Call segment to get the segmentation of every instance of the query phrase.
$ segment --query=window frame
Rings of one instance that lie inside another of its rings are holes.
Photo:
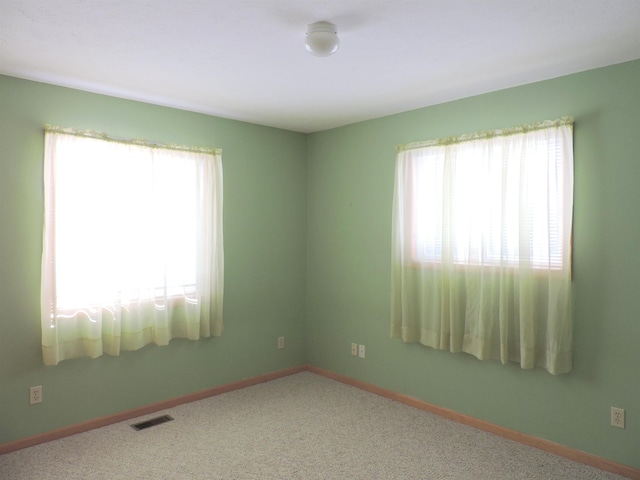
[[[451,255],[451,261],[443,260],[442,236],[440,235],[439,256],[430,257],[426,255],[422,255],[419,250],[420,238],[420,222],[417,218],[420,214],[420,209],[416,201],[417,191],[420,187],[416,174],[412,172],[409,191],[410,205],[403,204],[405,208],[409,208],[411,221],[410,256],[409,263],[412,268],[418,268],[434,270],[441,270],[445,268],[462,270],[470,268],[510,271],[514,274],[522,267],[520,254],[514,255],[504,261],[497,255],[489,256],[492,252],[488,251],[489,255],[483,257],[482,261],[475,261],[471,259],[461,259]],[[570,227],[568,232],[564,230],[565,220],[563,216],[570,201],[565,190],[561,188],[556,198],[557,210],[556,225],[560,231],[557,237],[555,256],[550,251],[548,256],[536,261],[535,257],[531,257],[531,264],[529,268],[538,275],[552,275],[563,272],[567,268],[572,269],[572,222],[569,221]],[[440,140],[428,142],[421,142],[402,147],[398,150],[412,150],[411,145],[416,145],[416,148],[441,147]],[[473,137],[480,134],[470,134],[462,137],[458,143],[470,143],[477,139]],[[451,178],[452,174],[443,173],[443,185],[452,184],[456,180]],[[431,161],[424,159],[411,159],[407,168],[416,169],[415,163],[419,161]],[[558,164],[556,175],[567,167],[563,164]],[[547,153],[553,149],[557,149],[558,145],[547,146]],[[498,136],[501,131],[497,131],[492,137]],[[528,211],[531,223],[532,211]],[[446,220],[442,214],[441,223]],[[432,250],[437,251],[438,244]],[[555,262],[552,261],[554,257],[559,260]],[[445,142],[451,139],[441,139]]]

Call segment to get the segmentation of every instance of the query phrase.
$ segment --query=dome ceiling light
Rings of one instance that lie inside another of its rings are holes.
[[[307,51],[315,56],[324,57],[331,55],[338,50],[340,43],[337,33],[337,29],[335,25],[331,23],[322,21],[307,25],[307,29],[305,43]]]

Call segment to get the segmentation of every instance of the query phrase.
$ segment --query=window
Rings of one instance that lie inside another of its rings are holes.
[[[477,152],[486,148],[487,140],[468,142],[455,145],[455,151],[447,157],[446,150],[453,150],[454,146],[440,146],[426,147],[413,152],[410,168],[412,197],[411,201],[414,244],[414,260],[423,263],[441,263],[445,258],[456,264],[491,265],[509,265],[517,268],[521,259],[521,235],[527,235],[528,260],[534,268],[561,269],[567,259],[563,231],[564,203],[570,199],[564,197],[563,180],[565,157],[558,150],[559,139],[535,139],[519,155],[519,161],[510,161],[512,157],[500,141],[480,160]],[[446,228],[442,227],[446,217]]]
[[[42,282],[43,349],[45,364],[54,365],[63,359],[84,356],[96,357],[106,353],[117,355],[121,349],[135,350],[149,343],[165,345],[174,337],[196,339],[201,336],[220,335],[222,330],[223,257],[222,238],[222,172],[220,151],[115,140],[104,135],[48,127],[45,133],[45,217]]]
[[[540,365],[557,374],[571,369],[571,296],[570,251],[573,185],[572,119],[564,118],[557,121],[413,144],[400,147],[397,160],[393,226],[392,335],[408,341],[418,341],[431,347],[471,353],[482,359],[495,358],[520,362],[524,369]]]

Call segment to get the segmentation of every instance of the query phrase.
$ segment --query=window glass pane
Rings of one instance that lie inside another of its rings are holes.
[[[557,140],[532,140],[525,148],[511,137],[466,142],[447,147],[447,156],[443,146],[433,146],[411,152],[409,171],[413,233],[413,261],[424,263],[452,262],[460,264],[509,265],[518,267],[524,258],[536,268],[562,268],[564,257],[563,220],[565,195],[563,188],[563,159]]]
[[[175,152],[156,151],[151,158],[143,147],[133,147],[87,138],[67,145],[58,157],[56,183],[56,279],[58,308],[68,308],[100,304],[118,298],[123,301],[155,298],[157,289],[170,294],[180,293],[195,284],[196,239],[196,165]]]

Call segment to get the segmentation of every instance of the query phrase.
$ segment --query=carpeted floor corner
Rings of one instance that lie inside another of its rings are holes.
[[[608,473],[477,430],[308,372],[287,377],[169,409],[144,418],[135,419],[0,456],[0,479],[12,480],[183,479],[262,479],[352,479],[553,480],[623,480],[621,476]],[[175,420],[137,432],[129,425],[161,414],[171,415]]]

